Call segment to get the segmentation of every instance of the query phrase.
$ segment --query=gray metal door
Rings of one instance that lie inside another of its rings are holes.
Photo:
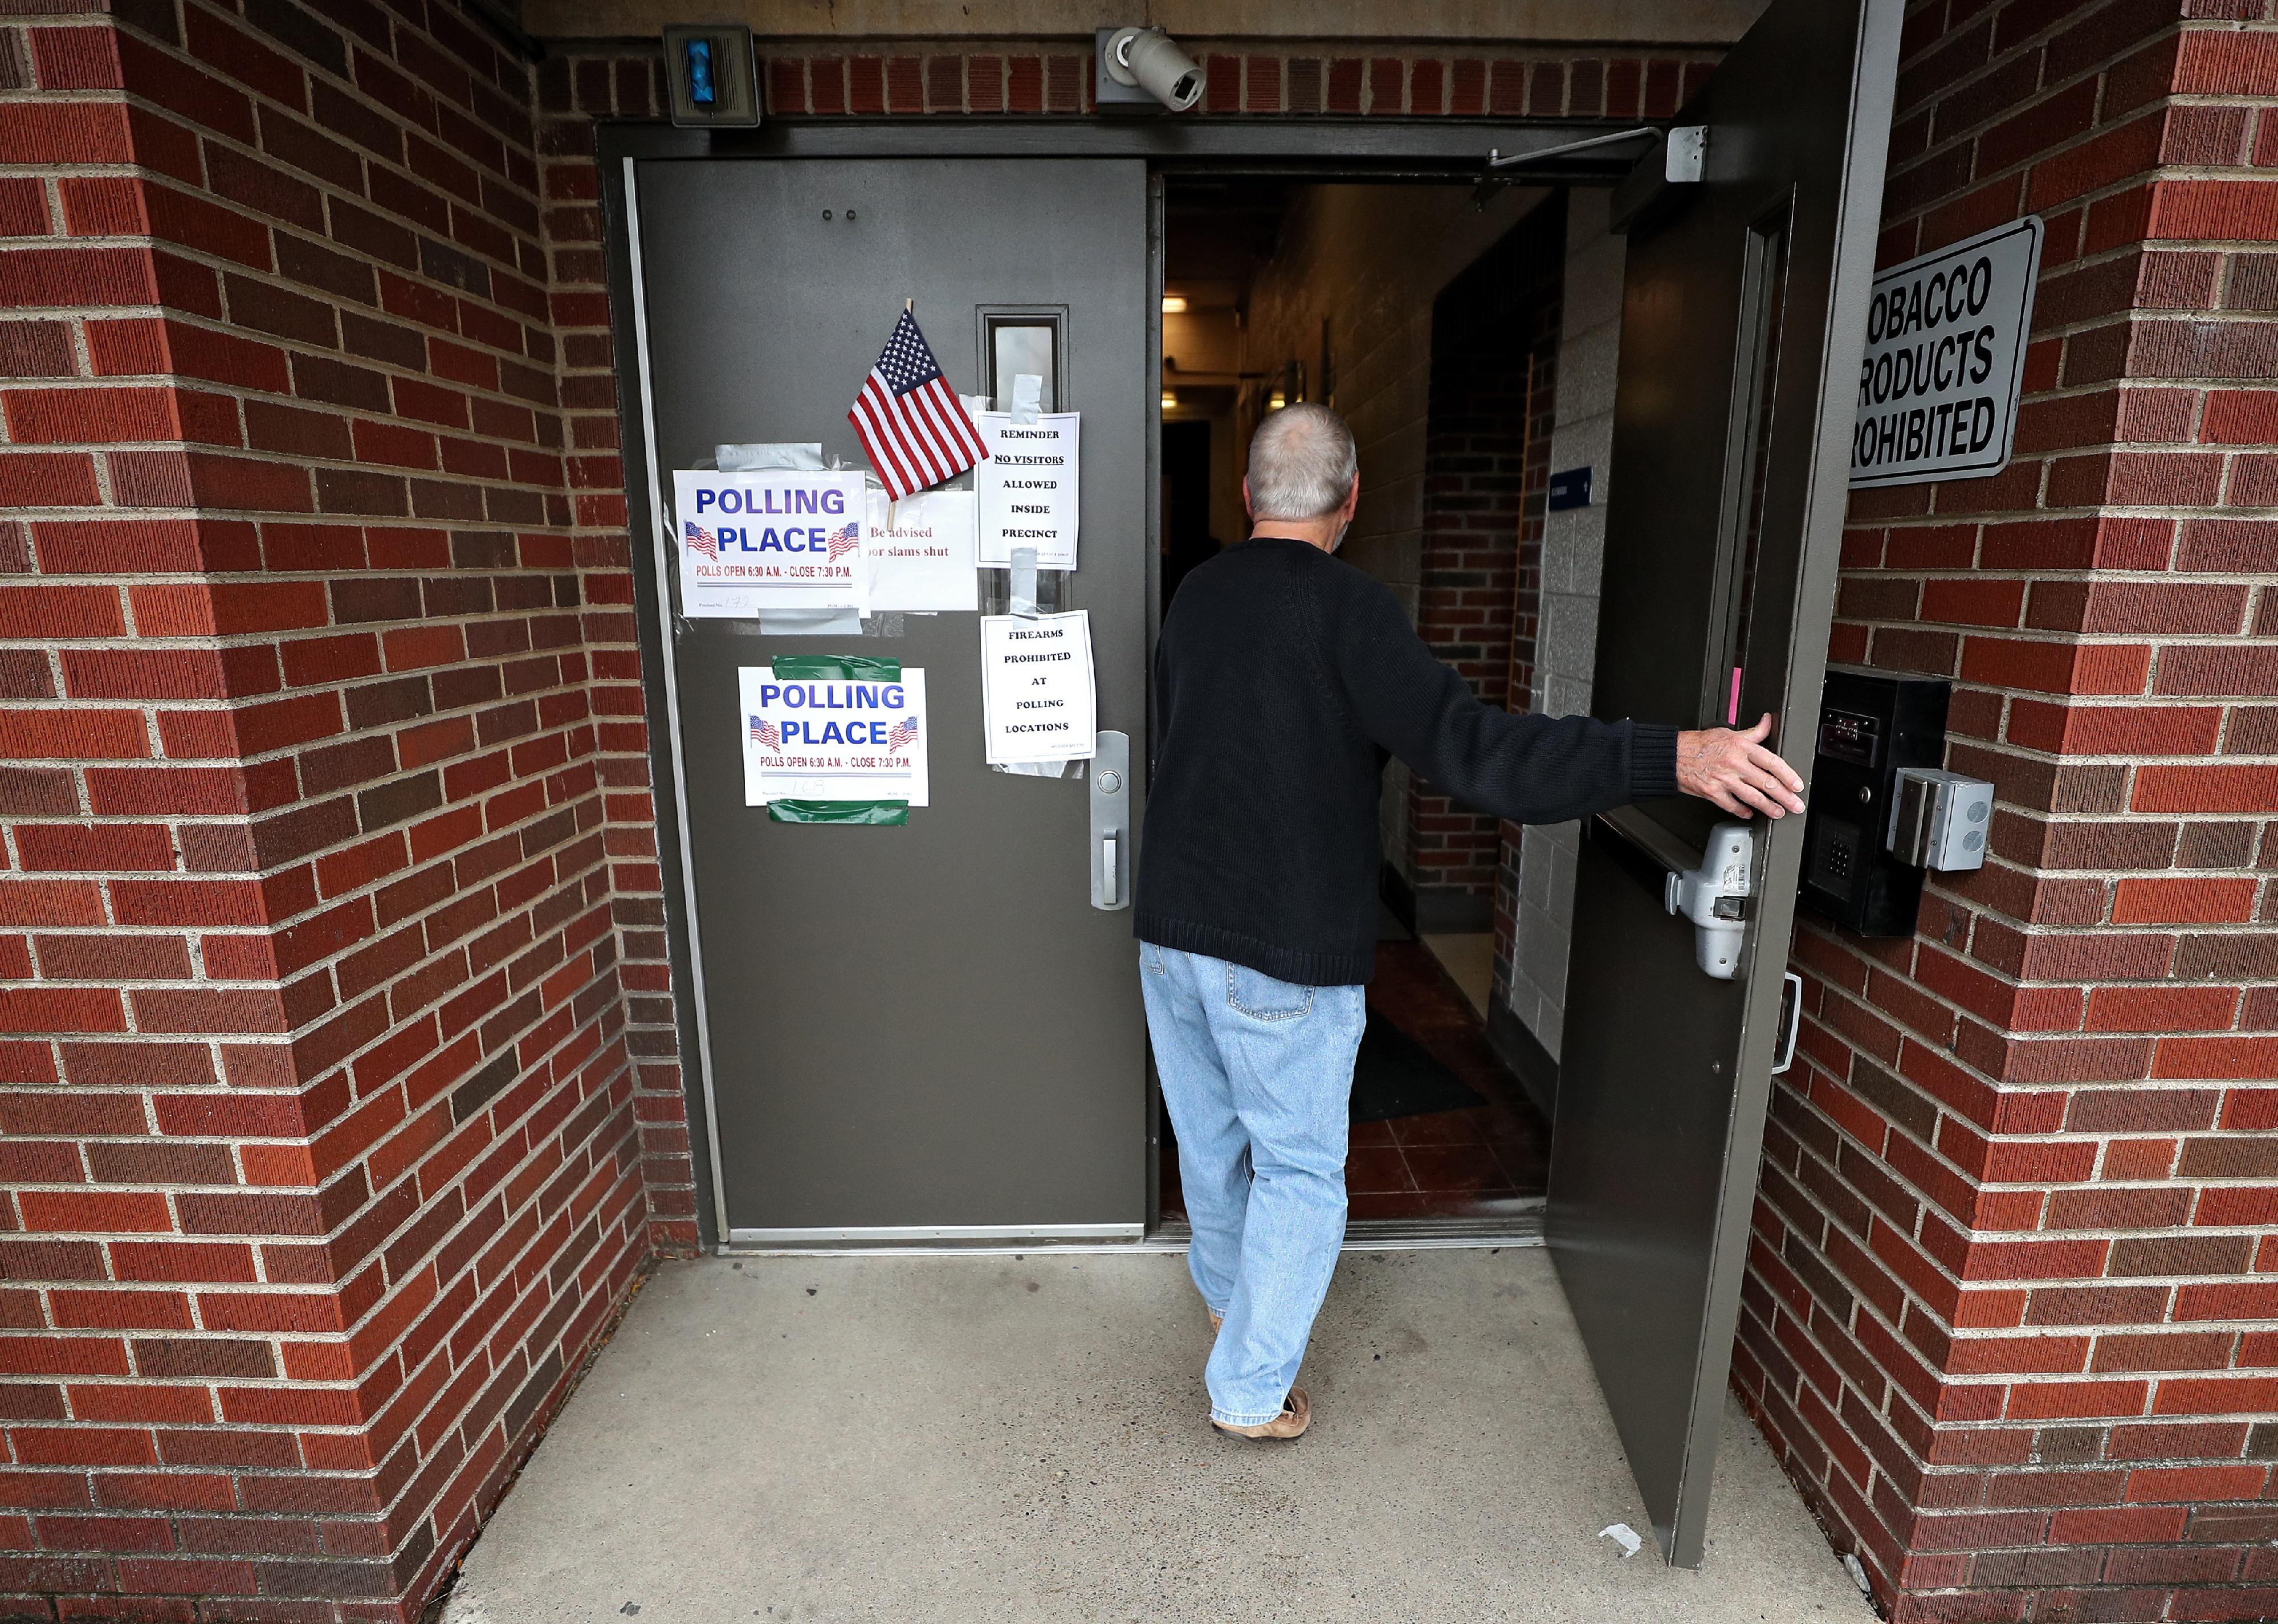
[[[667,570],[683,809],[722,1233],[738,1242],[930,1238],[936,1231],[1027,1235],[1137,1234],[1145,1216],[1145,1041],[1128,913],[1092,908],[1087,782],[994,773],[983,766],[978,616],[966,612],[877,619],[890,635],[853,639],[761,635],[756,621],[679,618],[676,571]],[[726,442],[816,441],[854,468],[867,464],[845,414],[907,300],[954,389],[980,393],[982,309],[1013,307],[1062,319],[1057,408],[1081,411],[1080,560],[1059,606],[1090,611],[1100,727],[1143,738],[1149,347],[1144,164],[1140,160],[709,159],[635,164],[631,184],[652,451],[663,482]],[[926,672],[931,802],[897,828],[777,824],[744,801],[737,671],[784,652],[890,655]]]
[[[1777,742],[1793,766],[1808,772],[1836,580],[1855,372],[1864,338],[1899,38],[1900,0],[1776,0],[1677,121],[1708,130],[1702,179],[1663,187],[1630,229],[1594,704],[1597,713],[1715,726],[1738,713],[1785,718]],[[1664,876],[1697,865],[1716,808],[1692,800],[1632,808],[1589,823],[1579,866],[1547,1222],[1557,1263],[1663,1551],[1675,1565],[1699,1566],[1757,1170],[1804,820],[1758,821],[1753,911],[1737,980],[1712,980],[1695,964],[1691,926],[1665,911]],[[1617,192],[1617,210],[1657,178],[1641,174]]]

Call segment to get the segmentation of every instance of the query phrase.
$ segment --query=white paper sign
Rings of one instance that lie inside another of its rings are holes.
[[[869,491],[866,554],[872,569],[868,595],[869,613],[974,611],[979,607],[975,559],[976,499],[972,491],[935,490],[890,502],[883,491]]]
[[[1016,424],[1009,412],[983,412],[976,419],[991,456],[974,469],[974,484],[980,504],[978,561],[982,566],[1008,567],[1011,548],[1036,546],[1040,568],[1077,568],[1081,413],[1042,414],[1033,424]]]
[[[928,805],[929,764],[924,671],[905,667],[898,682],[830,680],[778,681],[770,667],[738,668],[746,806],[760,806],[775,798],[836,800],[902,799],[915,808]]]
[[[690,617],[752,617],[768,608],[863,607],[865,491],[861,471],[780,470],[728,472],[681,470],[675,473],[677,535],[683,614]]]
[[[981,619],[985,761],[992,765],[1089,759],[1096,752],[1094,681],[1088,610],[1039,617],[985,616]]]
[[[2009,462],[2044,227],[2038,217],[2029,217],[1885,271],[1875,278],[1855,416],[1848,484],[1860,487],[1991,476]]]

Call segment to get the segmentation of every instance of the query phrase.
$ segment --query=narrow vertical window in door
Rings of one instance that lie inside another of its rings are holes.
[[[981,351],[986,372],[983,387],[992,410],[1010,410],[1013,405],[1013,379],[1023,373],[1041,378],[1040,412],[1061,411],[1059,384],[1065,311],[984,309],[980,313],[982,333]]]
[[[1708,672],[1702,712],[1704,721],[1735,726],[1741,724],[1741,702],[1753,619],[1755,579],[1764,528],[1787,278],[1789,208],[1785,203],[1747,233],[1739,340],[1745,362],[1737,369],[1731,425],[1739,445],[1728,465],[1739,473],[1739,484],[1726,511],[1717,591],[1724,607],[1721,637],[1710,645],[1722,653]]]

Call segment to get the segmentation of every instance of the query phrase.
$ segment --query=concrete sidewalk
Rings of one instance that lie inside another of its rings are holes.
[[[708,1261],[669,1265],[651,1282],[467,1559],[445,1624],[768,1620],[1687,1620],[1689,1624],[1862,1624],[1875,1617],[1744,1417],[1728,1410],[1706,1569],[1667,1569],[1651,1548],[1625,1561],[1598,1529],[1647,1521],[1544,1250],[1348,1254],[1319,1325],[1303,1380],[1318,1406],[1314,1430],[1296,1445],[1250,1445],[1209,1430],[1200,1376],[1210,1332],[1179,1257],[1161,1254]]]

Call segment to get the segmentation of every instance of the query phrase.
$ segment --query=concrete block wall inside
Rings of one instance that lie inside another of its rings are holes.
[[[1610,452],[1621,309],[1623,240],[1609,229],[1609,193],[1601,187],[1573,191],[1568,204],[1555,400],[1544,469],[1549,474],[1586,469],[1591,480],[1589,503],[1543,514],[1532,684],[1525,708],[1548,714],[1586,714],[1590,707],[1605,509],[1612,478]],[[1506,926],[1499,943],[1498,992],[1536,1043],[1555,1062],[1560,1051],[1579,829],[1573,823],[1530,827],[1519,842],[1514,888],[1505,902]]]

